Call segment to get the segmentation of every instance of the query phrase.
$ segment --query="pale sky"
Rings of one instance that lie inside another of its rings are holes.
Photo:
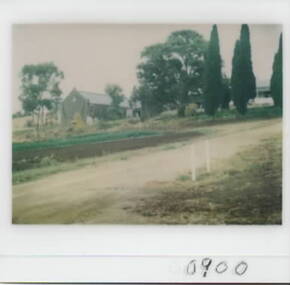
[[[94,24],[24,24],[13,26],[13,104],[13,112],[20,110],[21,104],[18,99],[21,84],[19,74],[23,65],[47,62],[54,62],[64,73],[65,77],[60,86],[65,97],[75,86],[79,90],[103,93],[106,85],[112,83],[120,85],[123,89],[126,96],[130,96],[133,86],[137,84],[136,67],[140,61],[140,54],[145,47],[157,43],[164,42],[171,32],[186,29],[191,29],[200,33],[208,41],[212,24],[173,25],[163,24],[120,24],[116,25]],[[266,81],[270,79],[272,71],[272,66],[274,55],[278,48],[278,40],[282,29],[281,25],[262,24],[250,25],[253,68],[258,81]],[[224,62],[224,71],[227,75],[231,75],[231,63],[235,41],[239,38],[240,24],[220,24],[218,28],[220,40],[221,55]]]

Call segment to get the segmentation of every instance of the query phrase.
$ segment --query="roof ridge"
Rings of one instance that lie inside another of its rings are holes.
[[[95,95],[103,95],[110,96],[104,93],[98,93],[89,91],[79,90],[77,91],[80,93],[87,93]]]

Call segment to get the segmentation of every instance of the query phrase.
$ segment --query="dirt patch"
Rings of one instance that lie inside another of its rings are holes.
[[[201,176],[197,183],[186,181],[182,182],[166,183],[162,185],[149,185],[150,191],[154,191],[161,194],[139,201],[133,211],[143,216],[153,218],[167,224],[277,224],[281,224],[282,214],[282,148],[281,137],[275,137],[277,138],[264,140],[262,144],[240,153],[230,160],[231,164],[237,167],[226,170],[217,172],[211,175],[208,174]]]

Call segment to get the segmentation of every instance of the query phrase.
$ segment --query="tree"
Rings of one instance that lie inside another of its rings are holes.
[[[45,109],[49,110],[56,109],[60,101],[60,97],[62,93],[59,87],[59,83],[64,77],[63,71],[60,71],[54,63],[42,63],[40,64],[24,65],[21,71],[21,94],[18,98],[21,100],[24,111],[29,114],[36,115],[37,119],[37,135],[41,123],[43,124],[44,111]]]
[[[249,28],[247,24],[243,24],[241,29],[240,42],[240,66],[242,79],[243,81],[244,91],[245,97],[246,95],[248,99],[254,99],[256,96],[256,79],[253,71],[251,55],[250,33]]]
[[[132,101],[134,105],[138,105],[139,102],[141,106],[141,110],[140,116],[142,120],[145,120],[155,115],[159,114],[162,110],[162,105],[158,102],[154,96],[155,93],[150,90],[150,86],[145,85],[147,84],[143,84],[139,86],[138,87],[134,86],[131,97],[131,101]]]
[[[111,105],[115,107],[119,107],[122,102],[124,101],[125,97],[123,94],[122,88],[119,86],[115,84],[108,84],[105,89],[105,93],[111,97],[112,101]]]
[[[221,70],[222,66],[222,62],[220,54],[219,39],[217,25],[213,25],[212,29],[205,62],[205,73],[204,96],[204,102],[205,112],[209,115],[213,116],[220,105],[222,101],[224,89],[223,90],[222,74]]]
[[[144,62],[138,65],[138,70],[137,74],[139,81],[139,87],[135,90],[136,96],[138,96],[142,105],[142,108],[146,117],[155,115],[161,112],[165,108],[175,104],[174,94],[173,90],[180,65],[178,67],[178,61],[173,59],[169,59],[168,55],[169,53],[168,47],[164,44],[157,44],[152,46],[151,46],[144,49],[141,55],[144,60]]]
[[[275,55],[272,69],[273,71],[271,79],[271,93],[274,103],[275,106],[280,106],[278,107],[282,108],[283,102],[283,60],[282,39],[282,33],[281,33],[279,41],[279,46],[278,50]]]
[[[169,45],[171,60],[176,60],[175,66],[179,66],[179,72],[177,75],[177,81],[174,90],[177,95],[176,102],[182,116],[184,115],[185,105],[194,102],[194,100],[202,95],[204,63],[204,57],[206,52],[207,44],[201,35],[194,31],[190,30],[175,31],[168,37],[167,44]]]
[[[138,71],[137,74],[139,81],[140,88],[144,86],[149,89],[145,92],[141,91],[152,99],[149,100],[154,106],[158,106],[159,112],[167,109],[178,108],[181,115],[184,113],[185,105],[193,101],[196,97],[201,95],[202,91],[202,82],[204,59],[204,55],[206,47],[206,43],[202,36],[196,32],[191,30],[175,31],[168,37],[165,43],[161,43],[147,47],[143,51],[141,55],[143,62],[137,66]]]
[[[249,25],[243,24],[241,30],[240,39],[236,42],[232,64],[232,79],[231,77],[232,94],[233,100],[238,112],[241,114],[245,114],[247,111],[247,106],[249,99],[255,98],[256,94],[256,80],[253,71],[251,57],[250,34],[248,26]]]
[[[106,86],[105,91],[106,94],[111,97],[111,104],[108,108],[106,112],[106,115],[107,119],[119,119],[124,116],[124,109],[120,106],[123,101],[125,100],[125,96],[124,95],[121,87],[115,84],[110,84]]]
[[[222,84],[223,89],[222,96],[221,105],[220,105],[222,109],[229,109],[229,104],[231,100],[231,93],[230,80],[225,76],[227,75],[223,75]]]
[[[231,78],[232,96],[234,104],[236,107],[239,113],[244,114],[246,113],[248,99],[244,95],[242,91],[242,82],[240,66],[240,40],[237,40],[235,45],[233,58],[232,61],[232,73]]]

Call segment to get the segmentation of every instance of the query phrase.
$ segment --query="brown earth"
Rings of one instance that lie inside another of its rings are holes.
[[[72,161],[83,158],[98,156],[102,156],[107,154],[131,150],[139,149],[147,147],[157,146],[162,144],[183,141],[190,138],[201,136],[201,133],[190,131],[192,132],[170,133],[164,135],[136,138],[124,139],[116,141],[112,141],[93,143],[79,144],[65,147],[42,149],[34,150],[18,151],[13,153],[13,171],[17,171],[35,167],[44,157],[52,157],[56,160],[61,162],[66,161]]]
[[[135,206],[136,202],[158,194],[153,191],[152,184],[175,180],[185,173],[189,173],[193,164],[197,168],[205,166],[206,138],[201,138],[189,144],[178,144],[173,147],[163,148],[157,147],[140,150],[140,153],[118,161],[107,161],[101,164],[54,175],[32,182],[17,185],[13,186],[13,223],[41,224],[94,223],[132,224],[155,223],[159,222],[127,210]],[[217,132],[218,136],[209,137],[210,169],[214,170],[220,159],[225,160],[250,145],[257,145],[261,140],[272,136],[281,133],[281,118],[264,121],[245,122],[237,124],[218,126],[213,127]]]

